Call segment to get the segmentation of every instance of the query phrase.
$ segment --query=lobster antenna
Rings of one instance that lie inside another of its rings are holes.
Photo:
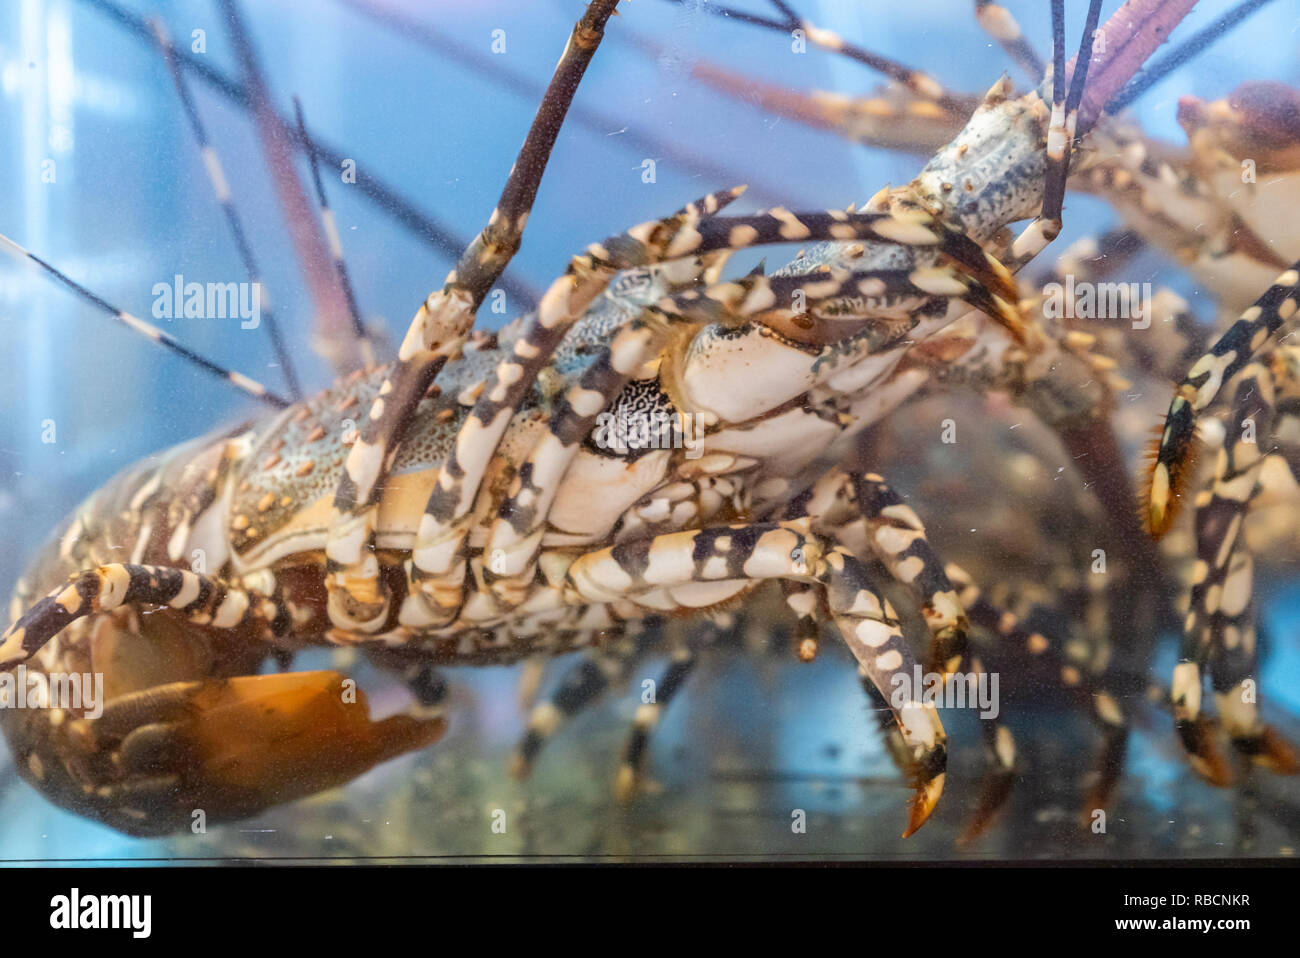
[[[465,248],[466,241],[418,207],[394,188],[367,171],[373,168],[358,159],[355,151],[345,150],[314,137],[315,150],[325,162],[338,166],[348,157],[356,160],[356,186],[384,212],[413,234],[443,254],[455,258]],[[186,51],[178,49],[174,53],[181,69],[196,76],[242,110],[249,111],[251,100],[247,88]],[[84,4],[102,13],[130,34],[152,46],[155,41],[151,30],[144,18],[110,0],[79,0]],[[539,300],[539,293],[526,283],[512,276],[503,276],[500,283],[511,295],[531,307]],[[276,119],[295,145],[302,146],[292,124],[276,113]]]
[[[261,317],[264,321],[275,353],[293,398],[301,399],[301,390],[292,359],[286,348],[281,331],[266,297],[266,287],[234,202],[219,156],[212,146],[187,84],[177,62],[173,45],[164,25],[155,19],[152,26],[201,155],[214,193],[222,209],[250,281],[261,286]]]
[[[329,363],[338,377],[364,365],[360,340],[353,335],[347,299],[341,287],[329,243],[317,219],[315,206],[295,164],[294,129],[281,124],[239,0],[217,0],[217,6],[224,18],[250,99],[251,114],[261,153],[270,172],[275,195],[286,222],[294,254],[314,309],[314,348]]]
[[[731,7],[709,3],[694,8],[700,11],[731,20],[788,34],[793,28],[802,30],[810,42],[860,63],[900,84],[921,98],[934,102],[946,110],[966,116],[978,105],[978,98],[956,95],[946,91],[934,78],[896,61],[861,47],[830,31],[804,20],[783,0],[771,0],[783,17],[778,19],[748,13]],[[685,5],[689,0],[667,0],[678,5]]]
[[[375,355],[372,343],[363,323],[345,261],[336,221],[323,186],[314,145],[308,135],[300,100],[295,94],[293,101],[298,131],[308,157],[311,174],[318,201],[320,213],[330,251],[338,278],[346,299],[354,334],[358,342],[365,368],[373,368],[375,364]]]
[[[876,71],[899,83],[921,98],[932,101],[949,111],[965,115],[974,109],[975,101],[971,98],[951,94],[933,77],[852,43],[832,31],[821,28],[797,14],[786,0],[769,0],[785,19],[783,30],[801,29],[812,43],[830,51],[839,53]]]
[[[270,391],[263,385],[242,374],[224,367],[189,349],[167,332],[112,305],[56,268],[30,252],[5,235],[0,233],[0,249],[21,263],[33,263],[79,297],[148,339],[181,356],[191,363],[220,378],[246,393],[277,408],[287,408],[291,402]]]
[[[1243,0],[1237,6],[1222,15],[1212,23],[1175,47],[1132,79],[1106,106],[1106,112],[1113,113],[1126,107],[1170,73],[1193,58],[1271,0]]]

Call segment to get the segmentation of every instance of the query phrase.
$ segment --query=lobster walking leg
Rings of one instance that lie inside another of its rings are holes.
[[[982,661],[967,649],[967,615],[943,564],[926,537],[924,528],[918,516],[879,475],[854,471],[838,471],[830,474],[811,488],[806,507],[813,516],[824,514],[838,490],[866,524],[867,547],[882,561],[896,579],[911,589],[932,636],[927,670],[943,676],[945,680],[968,666],[978,682],[985,673]],[[963,834],[963,841],[970,841],[985,829],[1009,794],[1015,768],[1015,742],[1010,730],[995,717],[981,717],[991,767],[983,785],[977,812]],[[805,596],[796,609],[815,617],[815,606]],[[849,542],[844,532],[853,526],[841,524],[840,542]],[[898,761],[899,749],[891,744],[890,753]],[[895,742],[893,736],[886,732],[886,744]]]
[[[1273,377],[1267,363],[1251,363],[1236,379],[1228,434],[1218,456],[1213,487],[1198,499],[1196,517],[1197,558],[1191,600],[1179,664],[1175,667],[1172,696],[1176,725],[1195,770],[1216,784],[1228,784],[1230,769],[1214,747],[1211,723],[1200,716],[1202,668],[1208,661],[1219,714],[1234,745],[1258,763],[1286,773],[1300,770],[1294,751],[1278,734],[1259,721],[1256,691],[1256,639],[1252,557],[1245,545],[1243,525],[1252,503],[1260,492],[1260,470],[1271,451],[1275,407]]]
[[[922,701],[921,689],[909,689],[915,662],[892,609],[871,585],[864,565],[849,552],[812,534],[807,521],[724,526],[635,540],[578,557],[566,573],[566,590],[572,603],[615,602],[697,589],[739,592],[749,583],[774,578],[816,583],[821,587],[833,622],[874,685],[890,698],[892,709],[911,754],[912,783],[916,791],[905,836],[914,833],[928,818],[942,792],[946,763],[946,737],[934,706]]]
[[[1061,684],[1068,689],[1083,688],[1091,694],[1094,720],[1103,732],[1103,744],[1095,764],[1095,777],[1084,807],[1089,810],[1105,807],[1122,770],[1129,728],[1127,719],[1118,701],[1105,689],[1094,687],[1089,678],[1077,667],[1064,661],[1061,650],[1043,633],[1025,629],[1014,614],[996,606],[986,598],[969,573],[953,562],[944,568],[948,578],[957,589],[960,601],[971,622],[998,639],[997,652],[1017,647],[1035,657],[1050,656],[1056,660]],[[992,794],[1001,789],[1000,780],[1010,777],[1014,769],[1014,743],[1009,730],[995,723],[987,723],[986,733],[988,746],[995,765],[986,781],[985,795]],[[983,801],[976,820],[987,822],[991,810]],[[967,831],[967,837],[973,837],[974,831]]]
[[[1098,22],[1101,0],[1091,0],[1084,32],[1074,64],[1068,95],[1066,89],[1066,75],[1064,19],[1064,0],[1052,0],[1053,38],[1052,107],[1047,139],[1043,201],[1040,213],[1014,242],[1012,259],[1016,265],[1024,265],[1058,236],[1062,227],[1062,213],[1067,179],[1076,136],[1084,132],[1078,128],[1079,112],[1090,62],[1093,37]]]
[[[948,676],[958,670],[965,654],[967,622],[956,593],[945,574],[943,565],[928,541],[919,517],[879,475],[838,468],[819,479],[804,496],[796,497],[786,511],[787,518],[806,513],[831,525],[840,544],[879,558],[897,581],[911,589],[932,637],[926,669]],[[808,599],[791,597],[788,602],[802,619],[813,616],[814,610]],[[842,522],[833,522],[835,512],[852,509]]]
[[[525,733],[511,760],[511,773],[518,779],[527,778],[540,751],[562,724],[600,699],[608,688],[625,677],[632,665],[643,653],[648,636],[635,628],[638,623],[629,623],[627,630],[586,653],[562,675],[559,684],[551,695],[532,709]]]
[[[670,661],[654,684],[653,699],[638,706],[633,726],[624,749],[624,757],[615,780],[615,796],[621,802],[629,802],[641,788],[651,735],[661,718],[664,711],[689,678],[698,662],[699,652],[714,628],[711,622],[703,622],[672,649]]]
[[[260,317],[266,328],[292,398],[297,402],[302,395],[292,358],[286,348],[279,324],[266,297],[264,281],[246,234],[243,222],[235,205],[219,155],[212,145],[181,69],[170,37],[159,21],[154,21],[152,26],[202,158],[214,193],[229,227],[250,282],[261,290]]]
[[[267,641],[286,636],[294,622],[290,605],[282,597],[262,595],[202,574],[170,567],[113,563],[83,572],[33,605],[0,636],[0,671],[10,669],[30,659],[46,642],[71,623],[92,614],[133,605],[161,605],[175,610],[191,622],[229,631],[252,626]]]
[[[928,541],[920,518],[879,475],[853,473],[849,477],[854,504],[867,522],[873,548],[897,579],[910,587],[916,596],[932,637],[929,669],[947,676],[959,669],[966,654],[966,617],[953,587],[945,574],[943,564]]]
[[[1214,403],[1225,384],[1248,364],[1296,314],[1300,304],[1300,260],[1281,274],[1272,286],[1225,331],[1207,352],[1193,365],[1175,391],[1146,484],[1146,507],[1144,517],[1148,531],[1157,538],[1167,532],[1181,503],[1184,485],[1190,477],[1197,446],[1197,417]]]

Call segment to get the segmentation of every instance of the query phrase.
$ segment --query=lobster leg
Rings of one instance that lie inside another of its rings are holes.
[[[979,99],[972,97],[969,107],[962,111],[945,110],[933,102],[893,86],[877,91],[874,95],[857,97],[823,90],[800,91],[767,83],[750,76],[730,71],[706,60],[698,60],[690,67],[690,78],[743,102],[812,127],[832,131],[847,140],[868,146],[930,156],[959,133]],[[760,198],[774,192],[749,178],[755,196]],[[661,50],[646,40],[642,47],[657,57]]]
[[[1214,403],[1225,383],[1247,366],[1256,354],[1268,344],[1300,308],[1300,265],[1300,260],[1278,277],[1274,284],[1225,331],[1207,352],[1193,365],[1177,388],[1169,408],[1150,474],[1146,482],[1147,498],[1144,520],[1151,535],[1158,538],[1167,532],[1180,505],[1184,486],[1190,476],[1197,446],[1197,417]]]
[[[198,148],[202,156],[213,191],[225,217],[250,282],[261,289],[260,316],[266,327],[278,362],[284,375],[292,398],[297,402],[302,395],[292,358],[287,351],[279,324],[266,298],[265,285],[239,214],[234,204],[226,176],[218,154],[211,143],[179,64],[170,36],[159,21],[154,21],[152,25]]]
[[[1015,740],[1010,728],[995,718],[982,718],[980,725],[985,744],[986,771],[980,787],[976,809],[957,841],[959,845],[968,844],[984,833],[1005,804],[1015,781],[1017,756]],[[971,672],[976,681],[981,681],[988,672],[978,654],[968,658]]]
[[[767,17],[719,4],[712,4],[701,7],[700,11],[735,22],[741,22],[788,34],[795,30],[801,31],[810,43],[859,63],[885,76],[920,99],[934,102],[938,107],[958,113],[968,112],[972,105],[961,96],[950,93],[935,79],[919,71],[853,43],[833,31],[818,26],[803,18],[784,0],[771,0],[779,17]],[[669,0],[683,5],[690,0]]]
[[[967,644],[967,615],[941,561],[926,538],[924,527],[915,513],[879,475],[855,471],[833,472],[813,486],[807,498],[807,508],[812,515],[824,515],[837,493],[847,497],[853,510],[864,519],[868,548],[881,560],[896,580],[910,588],[932,635],[927,670],[948,678],[968,667],[978,680],[985,672],[982,661],[970,653]],[[962,842],[969,842],[987,827],[1009,793],[1015,771],[1015,743],[1009,728],[991,716],[982,722],[991,767],[983,785],[976,814],[962,835]],[[814,617],[817,611],[809,596],[789,604],[798,611]],[[889,732],[885,739],[896,762],[901,753]],[[841,523],[839,541],[848,545],[847,527]]]
[[[926,669],[948,676],[957,671],[965,656],[967,619],[941,562],[926,537],[925,530],[918,516],[879,475],[838,468],[819,479],[804,495],[796,497],[786,509],[787,519],[807,513],[843,545],[862,555],[871,554],[883,562],[893,577],[911,590],[932,637]],[[805,631],[812,625],[816,610],[808,595],[790,595],[786,601],[797,613]],[[807,592],[806,587],[795,585],[788,589]]]
[[[547,742],[563,724],[600,699],[610,686],[624,680],[636,660],[644,653],[648,640],[653,641],[653,634],[637,634],[636,623],[629,623],[625,633],[587,652],[563,674],[557,687],[547,699],[534,707],[529,717],[527,728],[511,760],[511,772],[516,779],[524,780],[530,775],[536,759]]]
[[[587,654],[566,673],[554,694],[534,709],[530,717],[527,730],[512,759],[512,773],[520,780],[528,776],[541,749],[562,723],[597,701],[612,684],[626,680],[632,668],[658,639],[657,628],[639,634],[637,630],[646,620],[628,623],[628,634]],[[655,683],[655,698],[638,708],[633,728],[624,749],[624,758],[616,776],[614,788],[616,797],[620,802],[630,801],[640,788],[651,736],[669,702],[685,683],[695,666],[700,649],[710,641],[716,630],[716,624],[706,620],[691,629],[683,641],[674,644],[669,664]]]
[[[335,495],[326,548],[330,620],[341,630],[371,634],[380,631],[388,619],[391,597],[383,583],[374,549],[374,531],[382,488],[417,405],[445,363],[461,349],[472,327],[477,309],[516,252],[546,164],[580,80],[601,41],[606,20],[613,14],[618,0],[593,0],[573,31],[488,225],[465,251],[439,291],[427,298],[408,328],[393,371],[386,378],[349,453]]]
[[[148,340],[180,356],[188,362],[262,402],[277,408],[287,408],[291,402],[268,390],[264,385],[236,371],[228,369],[188,348],[168,332],[129,313],[114,306],[64,273],[24,248],[4,234],[0,234],[0,253],[5,253],[22,265],[32,265],[40,269],[79,298]]]
[[[1084,132],[1077,129],[1079,112],[1091,58],[1093,37],[1099,18],[1101,0],[1091,0],[1084,30],[1067,94],[1066,83],[1064,0],[1052,0],[1053,40],[1052,103],[1046,149],[1046,163],[1043,201],[1040,214],[1017,238],[1013,246],[1012,257],[1015,264],[1022,265],[1034,257],[1060,233],[1066,184],[1076,135]]]
[[[976,811],[958,839],[958,845],[968,844],[984,832],[1004,804],[1014,782],[1016,753],[1014,740],[1008,728],[996,722],[983,722],[982,726],[990,768],[981,787]],[[889,704],[864,672],[859,671],[860,682],[879,724],[879,730],[887,751],[896,767],[906,773],[910,759],[907,746],[889,708]],[[983,666],[978,658],[971,658],[971,664],[977,675],[983,673]]]
[[[1275,409],[1273,377],[1266,363],[1252,363],[1237,376],[1228,435],[1216,461],[1215,480],[1210,490],[1198,498],[1196,517],[1197,561],[1182,651],[1174,673],[1172,696],[1176,724],[1195,770],[1215,784],[1226,785],[1232,776],[1228,765],[1213,747],[1212,724],[1200,716],[1201,668],[1208,660],[1219,713],[1235,746],[1259,764],[1288,773],[1300,771],[1295,752],[1277,733],[1260,723],[1256,701],[1256,642],[1253,595],[1253,560],[1244,543],[1243,522],[1261,487],[1259,473],[1270,451]]]
[[[958,669],[965,658],[967,621],[956,592],[945,574],[943,565],[928,541],[920,518],[879,475],[853,473],[849,477],[854,504],[866,521],[873,549],[899,581],[910,587],[916,596],[932,637],[928,668],[946,677]]]
[[[672,650],[670,661],[654,684],[654,700],[641,704],[636,713],[635,721],[624,750],[624,759],[615,779],[615,796],[621,802],[629,802],[641,789],[651,735],[671,701],[686,683],[696,666],[701,649],[706,646],[716,633],[716,624],[705,620],[691,630]]]
[[[265,596],[206,575],[163,566],[112,563],[75,575],[70,583],[55,590],[28,609],[0,637],[0,671],[8,670],[26,661],[69,624],[93,614],[136,605],[159,605],[175,610],[191,622],[229,631],[251,627],[269,642],[289,633],[294,619],[291,606],[279,596]]]
[[[872,587],[865,566],[848,551],[812,534],[808,519],[795,522],[759,523],[718,527],[635,540],[580,556],[569,566],[565,579],[567,599],[574,603],[632,601],[666,592],[679,601],[685,596],[719,599],[742,591],[750,583],[770,579],[788,579],[820,585],[832,619],[849,648],[882,694],[888,689],[894,715],[910,751],[912,783],[916,791],[905,836],[914,833],[930,815],[942,791],[946,764],[946,737],[933,704],[925,703],[920,689],[909,689],[915,662],[891,607]]]

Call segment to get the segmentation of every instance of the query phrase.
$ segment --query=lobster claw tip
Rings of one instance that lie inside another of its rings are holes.
[[[918,785],[910,805],[908,826],[901,836],[907,839],[925,824],[942,794],[946,773],[941,773],[936,776]]]

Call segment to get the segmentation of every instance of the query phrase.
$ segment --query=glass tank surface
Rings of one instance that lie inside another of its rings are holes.
[[[1055,4],[806,0],[12,0],[0,9],[0,328],[7,346],[0,383],[0,588],[10,600],[0,651],[0,858],[7,863],[212,861],[878,861],[1289,858],[1300,839],[1300,579],[1300,352],[1293,339],[1300,293],[1300,13],[1294,3],[1172,0]]]

